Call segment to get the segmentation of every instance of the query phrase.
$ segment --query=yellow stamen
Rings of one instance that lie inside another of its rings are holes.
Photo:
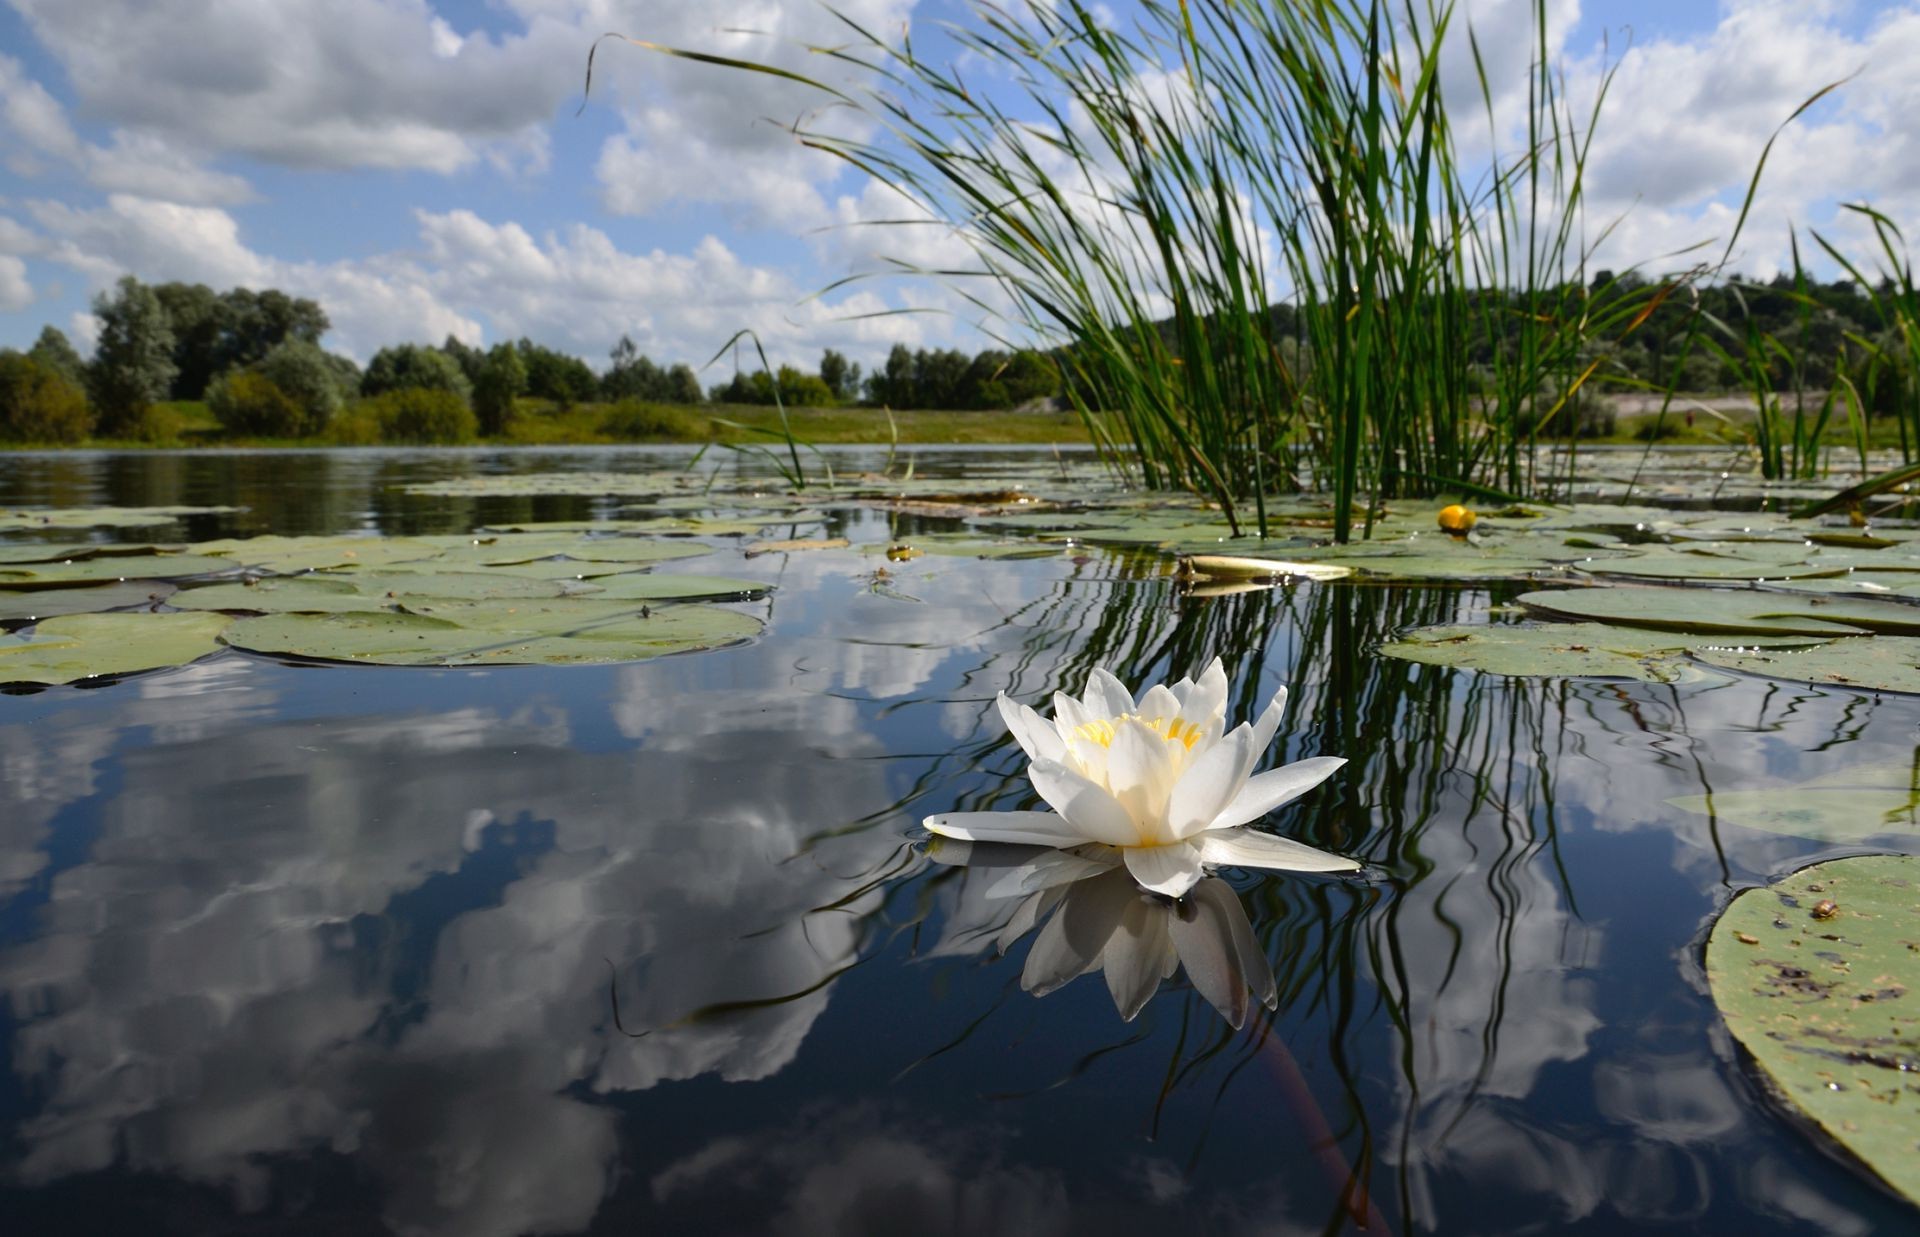
[[[1111,720],[1099,719],[1087,722],[1075,728],[1074,733],[1077,737],[1104,747],[1110,747],[1116,733],[1115,722],[1131,721],[1141,724],[1167,741],[1180,743],[1190,751],[1201,736],[1202,730],[1197,724],[1186,721],[1178,717],[1172,718],[1157,717],[1150,720],[1129,713]]]

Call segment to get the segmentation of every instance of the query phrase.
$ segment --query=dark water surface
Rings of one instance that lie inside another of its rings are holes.
[[[1498,678],[1375,659],[1368,650],[1401,628],[1482,614],[1502,591],[1313,585],[1214,599],[1181,598],[1159,563],[1098,552],[1040,560],[918,559],[876,579],[873,553],[743,554],[723,537],[713,555],[665,566],[769,580],[765,635],[745,646],[612,668],[416,670],[290,664],[237,652],[101,687],[0,696],[0,1224],[5,1233],[701,1233],[1276,1233],[1367,1232],[1865,1234],[1915,1231],[1916,1215],[1768,1104],[1708,1002],[1699,955],[1710,918],[1734,893],[1816,859],[1915,845],[1835,847],[1681,811],[1668,798],[1792,783],[1850,765],[1914,757],[1920,701],[1743,678],[1683,684]],[[1101,663],[1135,686],[1175,676],[1223,656],[1244,718],[1284,683],[1294,696],[1273,760],[1340,754],[1352,763],[1272,825],[1370,864],[1366,878],[1229,872],[1280,982],[1281,1006],[1236,1032],[1180,978],[1125,1024],[1097,974],[1037,999],[1019,986],[1028,940],[992,957],[990,876],[931,863],[913,841],[927,813],[1035,803],[991,701],[1000,689],[1036,706]],[[482,471],[623,470],[677,465],[672,452],[0,455],[0,506],[235,504],[242,514],[192,518],[166,540],[260,533],[462,533],[480,523],[604,514],[606,500],[410,498],[397,485]],[[827,532],[868,546],[942,526],[822,499]],[[1052,455],[921,452],[919,470],[990,475]]]

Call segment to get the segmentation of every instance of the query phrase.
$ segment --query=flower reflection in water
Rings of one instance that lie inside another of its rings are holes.
[[[1339,757],[1305,759],[1255,776],[1252,771],[1274,740],[1287,695],[1283,686],[1255,722],[1225,730],[1228,679],[1217,657],[1198,678],[1148,688],[1137,700],[1113,674],[1096,667],[1081,699],[1056,692],[1051,722],[1001,694],[999,711],[1030,761],[1029,779],[1053,811],[959,812],[929,816],[924,823],[932,833],[959,840],[1019,843],[1066,849],[1096,844],[1120,860],[1142,887],[1175,899],[1189,893],[1212,864],[1319,872],[1356,870],[1357,862],[1245,826],[1310,791],[1347,762]]]
[[[1160,987],[1183,966],[1192,985],[1236,1030],[1244,1024],[1252,998],[1274,1010],[1278,1001],[1273,972],[1234,890],[1220,877],[1204,877],[1178,901],[1140,888],[1112,850],[1090,856],[1010,844],[956,842],[936,837],[929,853],[938,863],[1004,872],[985,887],[987,925],[951,922],[948,935],[992,930],[995,948],[1002,952],[1040,924],[1022,973],[1022,987],[1041,997],[1082,975],[1101,970],[1122,1019],[1132,1021]]]

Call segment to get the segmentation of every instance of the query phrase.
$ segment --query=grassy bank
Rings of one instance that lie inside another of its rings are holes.
[[[525,400],[506,434],[475,439],[477,445],[612,445],[625,443],[764,444],[779,441],[780,421],[774,408],[742,405],[683,406],[582,403],[564,409],[545,401]],[[1080,414],[1072,412],[958,411],[920,410],[890,413],[875,407],[795,408],[787,414],[794,436],[801,442],[815,444],[1028,444],[1087,443],[1090,439]],[[326,435],[298,439],[234,436],[226,433],[201,401],[162,404],[153,441],[96,437],[75,446],[85,449],[288,447],[318,447],[382,445],[373,429],[348,410]]]

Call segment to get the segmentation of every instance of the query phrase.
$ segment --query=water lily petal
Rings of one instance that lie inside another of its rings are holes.
[[[1096,667],[1090,675],[1083,701],[1090,713],[1097,717],[1112,718],[1136,711],[1133,697],[1128,688],[1106,669]]]
[[[1007,872],[984,891],[987,898],[1001,898],[1028,894],[1059,885],[1068,884],[1095,876],[1112,869],[1115,864],[1064,850],[1054,850],[1035,857],[1028,862]]]
[[[1205,863],[1214,865],[1314,872],[1353,871],[1363,866],[1357,861],[1312,847],[1287,838],[1243,828],[1205,832],[1193,841]]]
[[[1166,907],[1136,895],[1125,908],[1120,924],[1107,943],[1101,961],[1109,991],[1123,1020],[1131,1022],[1156,992],[1170,960],[1178,960],[1167,926],[1170,914]]]
[[[1209,878],[1174,908],[1168,932],[1193,986],[1237,1031],[1244,1023],[1249,1007],[1248,983],[1238,950],[1234,946],[1233,918],[1245,923],[1245,914],[1231,888],[1216,878]]]
[[[1140,696],[1134,711],[1141,718],[1151,720],[1171,720],[1179,716],[1181,711],[1181,702],[1170,689],[1162,685],[1155,685]]]
[[[1185,755],[1184,748],[1171,744],[1144,723],[1134,719],[1124,719],[1115,725],[1114,737],[1106,752],[1105,782],[1114,799],[1125,809],[1137,829],[1135,841],[1157,843],[1176,840],[1170,835],[1163,836],[1168,797],[1175,783],[1174,753]]]
[[[1148,847],[1128,847],[1122,852],[1129,872],[1143,888],[1175,898],[1182,896],[1204,876],[1200,851],[1191,843],[1177,842],[1169,845]]]
[[[1063,817],[1050,812],[1024,811],[1003,812],[957,812],[929,816],[922,822],[928,830],[938,835],[965,841],[1021,843],[1061,848],[1077,845],[1087,840]]]
[[[1251,728],[1241,725],[1198,754],[1173,787],[1167,801],[1165,821],[1172,838],[1188,838],[1213,825],[1216,819],[1238,795],[1258,754]]]
[[[1277,689],[1266,708],[1253,725],[1255,753],[1264,753],[1270,746],[1281,722],[1288,696],[1287,689],[1284,685]]]
[[[997,696],[997,707],[1008,729],[1030,759],[1062,759],[1065,753],[1065,744],[1058,732],[1029,707],[1015,702],[1003,692]]]
[[[1314,757],[1253,776],[1204,828],[1225,829],[1249,823],[1304,794],[1324,781],[1347,762],[1343,757]]]
[[[1199,679],[1181,698],[1181,719],[1204,730],[1217,730],[1224,724],[1226,701],[1229,685],[1221,660],[1216,657],[1202,673]]]
[[[1037,934],[1022,972],[1022,987],[1040,997],[1098,966],[1106,945],[1118,929],[1129,903],[1138,898],[1129,881],[1120,873],[1120,880],[1097,878],[1066,888],[1059,909]]]
[[[1036,790],[1069,824],[1076,834],[1075,842],[1097,841],[1117,846],[1128,846],[1140,841],[1139,830],[1127,812],[1103,785],[1094,782],[1062,762],[1036,759],[1029,768],[1029,777]]]

